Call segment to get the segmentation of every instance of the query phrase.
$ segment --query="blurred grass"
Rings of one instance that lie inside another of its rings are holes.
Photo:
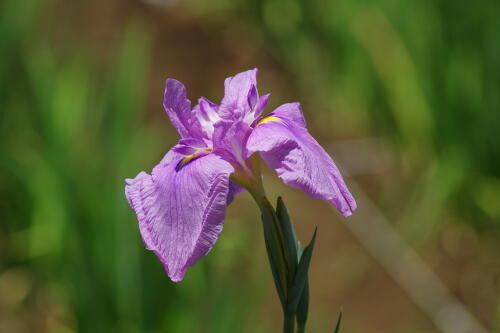
[[[292,75],[307,103],[320,111],[315,113],[318,125],[327,133],[334,126],[340,137],[364,129],[382,138],[397,151],[402,173],[386,180],[388,185],[382,196],[386,201],[394,200],[406,186],[412,189],[398,204],[404,210],[399,218],[402,230],[408,229],[408,236],[423,240],[450,213],[487,237],[498,239],[500,228],[500,217],[495,211],[500,199],[497,183],[500,176],[500,133],[496,127],[500,119],[500,95],[494,91],[500,84],[500,78],[492,73],[500,73],[500,54],[496,36],[500,31],[497,16],[500,12],[500,5],[482,0],[477,7],[466,2],[432,1],[404,2],[397,5],[390,1],[380,1],[375,4],[368,1],[272,1],[248,2],[248,6],[263,13],[252,18],[255,25],[262,29],[268,47]],[[292,21],[284,13],[294,11]],[[338,126],[338,122],[345,122],[347,126]]]
[[[264,249],[252,242],[261,232],[248,220],[255,215],[239,213],[237,229],[228,228],[211,255],[191,270],[181,287],[170,283],[153,255],[146,253],[138,236],[135,219],[123,196],[123,180],[151,167],[176,139],[172,132],[165,134],[166,119],[147,115],[155,58],[156,31],[144,22],[156,12],[173,13],[207,34],[228,23],[235,31],[248,29],[276,70],[286,73],[287,87],[297,91],[297,97],[307,108],[309,123],[326,137],[344,139],[379,136],[397,158],[388,174],[380,175],[376,202],[393,214],[400,230],[417,245],[426,243],[451,224],[461,224],[497,251],[500,227],[500,94],[499,3],[480,0],[476,3],[439,1],[400,2],[271,0],[267,1],[192,0],[165,7],[142,7],[131,1],[127,3],[140,19],[126,15],[124,27],[101,60],[87,40],[68,30],[72,43],[56,43],[47,22],[52,15],[65,12],[58,1],[4,0],[0,6],[0,332],[269,332],[274,317],[263,320],[270,283],[269,271],[260,272]],[[499,296],[493,296],[497,305],[491,327],[500,328]],[[253,57],[240,70],[259,65]],[[176,65],[188,67],[180,58]],[[153,105],[161,104],[158,94]]]
[[[20,297],[8,308],[1,308],[0,331],[95,332],[195,331],[204,332],[233,332],[243,311],[234,312],[234,299],[228,296],[238,285],[227,286],[225,290],[211,291],[210,266],[202,263],[185,282],[186,288],[179,292],[169,281],[155,258],[146,254],[137,233],[136,221],[124,199],[123,180],[144,167],[146,151],[160,151],[165,148],[154,124],[142,126],[151,44],[149,36],[140,23],[131,23],[114,49],[116,54],[108,71],[101,74],[84,53],[70,51],[64,58],[53,51],[46,36],[38,31],[40,18],[36,13],[44,13],[43,4],[37,1],[18,2],[10,0],[2,4],[1,35],[3,53],[1,59],[1,150],[2,154],[1,173],[1,275],[5,284],[12,284],[11,275],[21,275],[14,280],[30,280],[20,294],[12,290],[12,298]],[[1,286],[7,291],[1,298],[9,299],[9,286]],[[192,312],[197,313],[198,322],[191,319]],[[21,272],[16,267],[26,267]]]

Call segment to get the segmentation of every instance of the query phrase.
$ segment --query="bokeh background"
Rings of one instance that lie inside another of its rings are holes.
[[[342,168],[360,206],[354,217],[346,220],[326,204],[282,185],[272,171],[265,170],[265,182],[271,198],[283,195],[303,242],[308,242],[316,225],[320,229],[311,269],[310,332],[331,332],[341,307],[344,314],[343,333],[500,332],[500,2],[429,0],[412,1],[322,0],[93,0],[81,1],[3,0],[0,4],[0,332],[279,332],[282,319],[265,253],[259,215],[248,193],[240,195],[230,207],[222,235],[210,255],[189,270],[183,283],[170,283],[156,257],[143,248],[134,216],[124,197],[124,179],[154,166],[178,139],[161,106],[165,79],[172,76],[186,84],[191,101],[203,95],[216,102],[222,98],[224,77],[258,66],[260,93],[272,92],[269,110],[285,102],[301,101],[310,130]]]

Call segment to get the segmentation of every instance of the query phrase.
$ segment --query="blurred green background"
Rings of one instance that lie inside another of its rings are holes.
[[[378,256],[348,229],[348,223],[369,223],[374,211],[386,217],[392,227],[444,284],[456,303],[461,304],[489,331],[500,333],[500,1],[430,1],[300,0],[109,0],[105,1],[3,0],[0,9],[0,332],[279,332],[281,316],[264,249],[258,212],[248,193],[240,195],[229,208],[224,231],[210,255],[189,270],[185,280],[177,285],[169,281],[155,256],[143,248],[135,218],[124,197],[124,179],[151,169],[178,139],[161,106],[165,79],[172,76],[186,84],[191,101],[202,95],[218,102],[222,98],[224,77],[258,66],[260,93],[272,92],[269,110],[285,102],[301,101],[310,130],[335,158],[358,197],[365,197],[371,205],[360,205],[357,218],[345,221],[324,202],[310,200],[306,195],[282,185],[270,171],[266,171],[266,185],[274,200],[278,193],[284,197],[302,239],[307,242],[317,224],[319,235],[311,269],[310,333],[332,331],[340,307],[344,310],[343,332],[442,332],[422,305],[398,283],[393,271],[384,269]],[[422,292],[433,293],[432,286],[421,285]]]

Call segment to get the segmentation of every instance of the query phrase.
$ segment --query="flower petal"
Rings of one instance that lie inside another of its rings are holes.
[[[208,148],[205,142],[202,140],[190,138],[186,138],[188,139],[183,139],[179,140],[178,144],[172,148],[173,151],[182,155],[190,155],[195,153],[203,149],[204,149]]]
[[[266,94],[262,96],[260,96],[260,97],[257,105],[255,110],[255,114],[254,117],[257,118],[262,112],[267,105],[270,94]]]
[[[244,166],[247,153],[245,145],[247,138],[251,131],[250,125],[243,121],[229,121],[223,120],[216,123],[213,137],[213,148],[228,160]]]
[[[181,138],[203,138],[203,133],[200,125],[195,115],[191,110],[191,102],[186,96],[186,89],[184,85],[175,79],[168,79],[166,82],[166,86],[164,94],[164,100],[163,105],[168,116],[171,122],[178,132]]]
[[[176,172],[176,165],[178,161],[159,165],[154,168],[152,175],[142,172],[134,179],[127,179],[125,192],[129,203],[136,213],[138,218],[140,231],[147,249],[151,250],[156,254],[163,264],[169,277],[175,282],[182,280],[187,269],[209,252],[222,230],[230,187],[229,176],[234,170],[232,166],[215,154],[210,154],[194,160]]]
[[[256,103],[258,96],[256,88],[256,83],[257,69],[253,69],[238,74],[225,80],[225,94],[221,102],[219,110],[219,115],[225,119],[241,119],[248,112],[249,112],[253,109],[249,103]]]
[[[221,119],[218,113],[219,106],[218,106],[207,99],[203,97],[201,97],[198,104],[194,107],[192,111],[200,124],[200,128],[204,133],[206,138],[210,139],[212,136],[214,128],[213,126],[216,122],[221,120]]]
[[[255,152],[260,152],[261,156],[268,166],[276,170],[280,178],[288,185],[300,189],[309,194],[312,198],[326,200],[333,203],[343,216],[350,216],[356,208],[356,204],[343,179],[338,169],[331,158],[308,132],[298,103],[283,105],[270,114],[277,120],[261,121],[252,132],[249,137],[247,143],[248,154],[250,155]]]
[[[227,201],[227,205],[228,205],[233,201],[235,197],[244,191],[245,191],[245,189],[235,182],[231,180],[230,179],[229,191]]]
[[[295,124],[305,128],[306,126],[306,122],[301,109],[300,103],[287,103],[280,106],[271,113],[273,115],[283,119],[288,119],[292,120]]]

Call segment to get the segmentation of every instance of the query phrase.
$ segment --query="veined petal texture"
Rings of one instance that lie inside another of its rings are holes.
[[[172,124],[176,129],[181,137],[182,138],[195,138],[199,139],[203,138],[203,133],[199,122],[194,112],[191,112],[191,103],[189,99],[187,99],[186,89],[184,85],[175,79],[168,79],[166,83],[163,106]]]
[[[268,116],[269,121],[260,121],[250,135],[247,142],[247,148],[249,156],[255,152],[260,152],[261,156],[268,166],[276,170],[278,175],[287,185],[300,189],[309,194],[312,198],[326,200],[334,204],[341,214],[345,216],[350,216],[356,208],[356,203],[348,189],[337,167],[331,158],[318,143],[308,132],[300,107],[298,103],[283,104]]]
[[[229,176],[234,170],[230,164],[215,154],[208,154],[192,161],[176,171],[177,163],[173,161],[168,164],[161,164],[155,167],[150,175],[142,171],[135,179],[127,179],[125,193],[130,204],[136,213],[139,221],[139,228],[146,248],[154,252],[162,262],[169,277],[175,282],[182,280],[187,269],[209,252],[217,239],[222,229],[230,189]]]

